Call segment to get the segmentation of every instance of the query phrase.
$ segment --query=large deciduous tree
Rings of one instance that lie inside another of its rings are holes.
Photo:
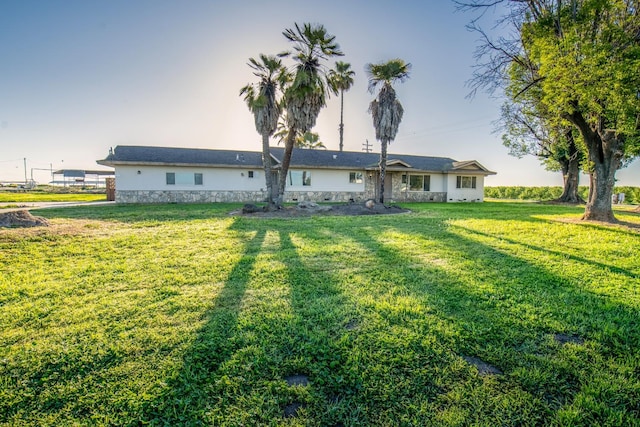
[[[262,137],[262,158],[265,175],[265,181],[267,191],[268,209],[273,206],[275,193],[273,181],[271,156],[269,146],[269,140],[276,130],[282,109],[278,97],[278,93],[283,87],[287,79],[286,71],[279,57],[260,54],[258,60],[250,57],[248,65],[253,70],[253,74],[259,79],[257,83],[249,84],[243,87],[240,92],[254,116],[256,130]]]
[[[640,5],[637,0],[542,0],[532,1],[510,0],[484,1],[456,2],[468,8],[482,8],[501,3],[508,12],[507,20],[515,24],[519,38],[511,40],[487,40],[479,50],[479,57],[490,58],[481,64],[475,77],[478,86],[493,87],[499,86],[509,79],[508,72],[510,64],[523,56],[535,66],[537,75],[531,82],[531,88],[536,87],[541,91],[541,103],[549,115],[546,119],[569,122],[579,131],[586,150],[587,169],[590,174],[590,191],[583,219],[615,222],[611,204],[616,172],[625,161],[638,155],[640,148],[640,14]]]
[[[284,154],[282,159],[277,202],[278,206],[282,206],[284,199],[284,195],[291,158],[297,135],[306,133],[314,127],[320,111],[326,104],[326,100],[329,95],[329,87],[326,68],[322,63],[331,57],[344,55],[335,41],[335,36],[329,34],[323,25],[305,23],[301,26],[295,23],[295,28],[285,30],[282,35],[293,44],[292,58],[295,62],[291,83],[287,87],[284,94],[287,124],[289,131],[285,144]]]
[[[376,139],[381,142],[381,150],[379,167],[380,171],[378,188],[379,192],[378,198],[380,203],[384,203],[384,182],[386,174],[387,152],[388,144],[395,139],[404,111],[402,106],[397,98],[393,83],[397,81],[403,82],[409,77],[411,64],[401,59],[395,59],[376,64],[369,63],[364,67],[369,80],[369,90],[372,94],[377,87],[381,87],[377,97],[370,103],[369,112],[371,113],[376,134]]]
[[[329,71],[329,82],[332,89],[335,93],[340,95],[340,113],[339,136],[339,151],[343,151],[344,142],[344,92],[349,90],[353,86],[355,73],[351,68],[351,64],[341,61],[337,61],[334,69]]]
[[[503,104],[500,120],[503,144],[508,148],[510,154],[520,158],[525,155],[533,155],[539,158],[548,170],[561,171],[563,179],[563,193],[556,201],[566,203],[585,203],[578,193],[580,171],[584,157],[582,140],[571,124],[565,121],[553,119],[541,101],[542,93],[539,86],[534,83],[538,76],[536,66],[523,57],[511,64],[510,81],[506,88],[507,98]]]

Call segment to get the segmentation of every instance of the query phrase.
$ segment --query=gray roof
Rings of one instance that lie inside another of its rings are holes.
[[[105,166],[128,165],[175,165],[194,166],[249,167],[258,168],[262,167],[262,161],[261,152],[233,150],[220,150],[141,146],[117,146],[106,159],[97,162]],[[377,169],[380,155],[375,153],[306,149],[294,149],[292,154],[291,167],[295,168],[306,167],[313,168],[371,170]],[[471,162],[458,162],[450,158],[409,155],[388,154],[387,170],[406,170],[440,172],[455,171],[457,165],[463,163],[467,165]],[[282,160],[284,149],[280,147],[271,147],[271,153],[277,166]],[[493,174],[477,162],[473,162],[486,173]]]

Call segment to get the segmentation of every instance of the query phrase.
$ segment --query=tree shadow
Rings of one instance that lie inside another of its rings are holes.
[[[94,220],[127,223],[133,224],[143,222],[149,223],[172,222],[190,220],[203,220],[225,216],[231,211],[238,208],[239,204],[209,203],[207,204],[150,204],[146,205],[132,204],[123,204],[91,206],[79,206],[59,208],[35,209],[29,210],[32,214],[50,219],[73,219]]]
[[[198,330],[194,340],[184,354],[181,368],[167,383],[160,394],[151,401],[146,403],[140,411],[138,420],[131,424],[170,425],[207,425],[206,412],[210,409],[215,397],[211,395],[212,389],[211,385],[220,366],[231,357],[236,348],[232,338],[237,334],[238,320],[242,301],[251,278],[251,273],[265,237],[266,229],[257,229],[243,245],[241,257],[231,270],[222,288],[211,307],[204,315],[207,319],[203,327]],[[233,224],[230,230],[234,229]]]
[[[587,265],[594,265],[614,273],[624,275],[631,279],[638,279],[640,275],[632,271],[598,261],[551,249],[533,245],[529,243],[525,243],[502,236],[498,239],[508,243],[537,251],[543,253],[550,254]],[[487,233],[486,233],[466,227],[464,227],[457,225],[456,227],[464,230],[468,233],[478,235],[487,238],[497,238]]]
[[[617,369],[615,359],[624,365],[625,361],[637,356],[640,334],[633,309],[582,289],[553,273],[517,257],[498,251],[493,247],[453,232],[440,224],[417,235],[415,225],[392,224],[385,229],[397,234],[391,243],[385,241],[379,228],[341,233],[339,238],[354,239],[376,257],[380,272],[389,271],[381,280],[402,287],[420,305],[425,316],[433,313],[452,328],[452,332],[438,336],[438,340],[445,343],[454,355],[478,357],[500,368],[507,376],[505,389],[513,388],[530,393],[534,401],[546,402],[526,411],[531,416],[549,420],[552,412],[571,402],[580,391],[589,388],[589,379],[599,375],[598,368],[610,369],[604,362],[592,366],[590,361],[576,358],[575,365],[567,367],[562,361],[554,359],[558,348],[553,342],[554,335],[561,331],[583,338],[598,350],[584,349],[587,354],[610,358],[612,373]],[[457,266],[439,264],[452,259],[447,253],[465,254]],[[526,373],[532,369],[545,375],[536,382],[525,381]],[[489,410],[485,415],[492,417],[491,412],[499,410],[488,402],[487,407],[477,409],[478,413]],[[619,405],[623,414],[634,407],[629,399]],[[412,315],[398,316],[389,321],[407,322],[412,320]]]

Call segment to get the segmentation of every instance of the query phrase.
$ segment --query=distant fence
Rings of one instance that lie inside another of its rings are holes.
[[[485,187],[484,195],[488,198],[503,199],[534,200],[544,201],[556,199],[562,194],[563,188],[558,186],[556,187],[538,187],[516,186],[497,186],[493,187]],[[624,204],[640,204],[640,187],[621,186],[614,188],[614,194],[624,193],[625,197]],[[585,186],[579,186],[579,194],[583,199],[587,200],[589,191],[589,187]]]

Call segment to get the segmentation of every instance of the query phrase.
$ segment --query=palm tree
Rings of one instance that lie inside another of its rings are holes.
[[[282,106],[278,99],[278,88],[282,89],[287,79],[287,74],[281,60],[277,57],[260,54],[258,60],[250,57],[248,65],[254,70],[253,74],[260,79],[257,83],[247,85],[240,90],[240,95],[244,95],[244,99],[253,115],[257,132],[262,135],[262,156],[267,192],[268,210],[274,202],[274,191],[271,156],[269,148],[269,139],[277,129],[278,119],[282,111]]]
[[[404,82],[409,76],[411,64],[401,59],[394,59],[378,64],[366,64],[365,70],[369,80],[369,90],[372,94],[377,87],[381,86],[377,98],[370,103],[369,110],[372,116],[377,139],[381,142],[379,194],[379,202],[384,204],[384,182],[386,173],[387,151],[388,144],[395,139],[404,111],[396,97],[396,93],[392,85],[396,81]]]
[[[349,90],[353,86],[354,80],[355,72],[349,68],[352,66],[347,62],[337,61],[335,70],[331,70],[329,73],[329,80],[332,89],[336,94],[340,93],[340,100],[341,104],[339,132],[340,139],[339,144],[339,151],[343,151],[343,143],[344,125],[343,121],[344,99],[344,92]]]
[[[304,133],[298,132],[295,138],[294,148],[313,149],[326,149],[326,147],[320,139],[319,134],[315,132],[308,131]],[[279,120],[277,130],[273,135],[277,140],[278,146],[282,143],[286,143],[286,140],[289,134],[289,130],[286,124],[286,118]]]
[[[287,115],[287,124],[289,131],[285,144],[285,151],[282,160],[277,202],[280,207],[283,202],[287,175],[291,159],[292,152],[298,132],[305,133],[314,127],[320,111],[326,104],[326,99],[329,95],[326,73],[322,63],[330,57],[343,55],[333,35],[328,34],[323,25],[304,23],[301,28],[297,23],[294,29],[287,29],[283,33],[286,39],[293,43],[294,52],[292,58],[296,62],[291,83],[287,86],[284,96]]]

